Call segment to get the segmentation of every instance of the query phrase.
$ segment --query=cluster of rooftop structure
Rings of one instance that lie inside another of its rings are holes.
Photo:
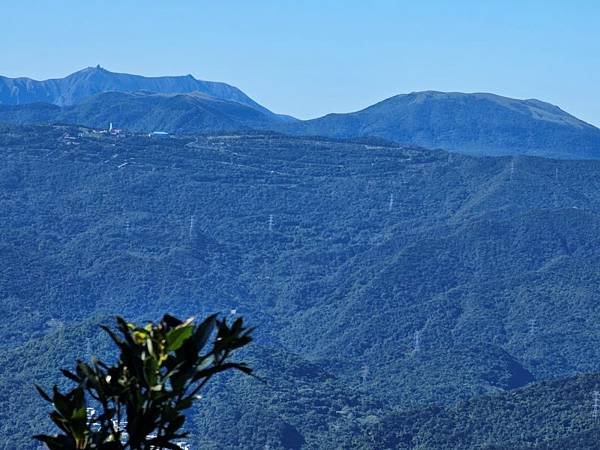
[[[115,430],[121,433],[121,437],[122,441],[126,440],[128,436],[127,432],[125,431],[127,426],[127,420],[125,419],[118,421],[116,419],[112,419],[112,423]],[[86,408],[86,413],[88,420],[92,422],[91,425],[92,430],[96,431],[100,428],[100,424],[95,420],[96,416],[96,409],[92,407]],[[182,450],[191,450],[191,445],[187,441],[181,440],[173,442]],[[154,433],[148,434],[148,438],[155,438],[158,436]],[[151,447],[154,449],[159,450],[159,447]]]

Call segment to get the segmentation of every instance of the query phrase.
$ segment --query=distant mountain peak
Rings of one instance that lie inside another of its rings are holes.
[[[89,66],[82,69],[74,72],[70,74],[65,77],[66,78],[70,76],[75,76],[83,74],[98,73],[112,73],[103,67],[99,64],[95,66]],[[41,80],[44,81],[49,81],[47,80]]]
[[[28,78],[12,78],[0,77],[0,105],[16,105],[40,102],[50,103],[60,106],[76,105],[87,98],[101,93],[113,91],[126,92],[134,92],[143,91],[161,93],[183,93],[200,92],[218,99],[236,102],[267,114],[275,115],[270,111],[254,101],[239,89],[226,83],[198,80],[190,74],[182,76],[171,76],[149,77],[124,73],[111,72],[99,64],[94,67],[90,66],[62,78],[38,81]]]
[[[562,158],[600,158],[600,130],[593,126],[567,113],[557,106],[535,99],[521,100],[490,93],[473,93],[426,91],[418,91],[391,97],[359,111],[346,114],[333,114],[296,124],[291,131],[296,134],[319,135],[338,138],[378,137],[407,145],[443,149],[481,155],[526,154]]]
[[[502,107],[510,109],[520,114],[528,114],[538,120],[547,121],[573,126],[580,128],[587,127],[591,127],[591,125],[567,113],[558,106],[534,98],[522,100],[503,96],[497,94],[484,92],[467,93],[457,92],[423,91],[419,91],[408,94],[401,94],[392,98],[401,99],[407,96],[412,96],[416,102],[437,101],[486,101],[494,103]]]

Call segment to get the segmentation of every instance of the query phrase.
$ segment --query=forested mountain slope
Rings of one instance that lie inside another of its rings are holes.
[[[278,123],[287,123],[287,119],[270,113],[266,113],[234,101],[223,100],[200,93],[181,94],[128,93],[110,92],[87,98],[77,105],[62,107],[40,103],[15,106],[0,106],[0,123],[14,123],[53,124],[57,123],[80,124],[97,128],[108,128],[110,123],[133,132],[145,132],[160,131],[179,134],[194,133],[209,133],[276,128]]]
[[[376,449],[480,449],[497,450],[532,449],[563,450],[567,448],[597,449],[599,427],[594,415],[593,394],[600,382],[599,375],[586,375],[532,384],[523,389],[477,397],[448,406],[421,406],[411,409],[405,409],[380,399],[361,369],[362,383],[351,384],[301,357],[277,348],[257,344],[237,357],[252,365],[265,383],[238,374],[215,379],[203,393],[203,398],[189,415],[190,442],[194,448],[213,449],[335,449],[339,448]],[[44,419],[48,405],[33,392],[32,379],[45,385],[62,381],[59,372],[48,367],[69,367],[75,358],[88,358],[93,354],[107,360],[111,359],[109,337],[98,333],[98,324],[112,324],[108,318],[94,316],[80,324],[52,331],[17,347],[0,349],[0,402],[0,445],[4,448],[35,448],[30,437],[32,433],[50,429],[50,423]]]
[[[403,144],[457,151],[462,153],[492,155],[524,154],[560,158],[600,158],[600,130],[593,126],[574,117],[554,105],[533,99],[519,100],[486,93],[462,93],[425,91],[394,96],[357,112],[340,114],[329,114],[323,117],[293,124],[289,129],[296,134],[351,138],[368,136],[385,138]]]
[[[133,319],[155,318],[167,310],[181,316],[219,312],[244,315],[257,329],[257,365],[273,354],[272,379],[281,371],[288,373],[267,400],[277,411],[278,431],[307,447],[324,438],[333,449],[347,436],[360,438],[364,425],[391,412],[421,409],[424,404],[444,404],[522,387],[534,382],[598,370],[600,309],[595,298],[599,289],[600,161],[563,161],[525,157],[479,158],[368,141],[356,142],[250,133],[158,139],[141,136],[116,137],[70,126],[1,126],[0,131],[0,253],[1,354],[3,362],[1,410],[27,435],[39,424],[39,404],[27,403],[38,415],[23,415],[15,405],[33,397],[30,374],[47,381],[57,366],[74,359],[57,338],[62,333],[86,354],[102,350],[93,333],[76,330],[118,313]],[[311,412],[325,399],[319,418],[300,415],[294,396],[295,377],[304,377]],[[341,404],[350,407],[361,422],[333,421]],[[198,430],[213,429],[215,446],[224,439],[205,416],[197,415]],[[244,435],[251,435],[252,421],[248,420]],[[314,432],[314,422],[325,428]]]
[[[370,425],[362,438],[354,440],[352,447],[359,449],[410,449],[417,448],[443,450],[450,449],[524,450],[529,449],[562,450],[566,449],[593,450],[599,447],[600,425],[593,415],[593,392],[598,389],[599,375],[581,375],[574,378],[543,382],[514,392],[476,398],[447,407],[431,407],[407,412],[391,414],[375,424]]]

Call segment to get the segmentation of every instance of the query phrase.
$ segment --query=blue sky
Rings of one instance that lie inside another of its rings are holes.
[[[256,100],[275,111],[309,119],[329,112],[355,111],[392,95],[420,90],[491,92],[518,98],[537,98],[550,102],[595,125],[600,126],[600,0],[548,1],[380,1],[376,0],[300,1],[201,1],[183,0],[159,1],[3,0],[0,21],[0,75],[29,76],[38,79],[60,77],[84,67],[100,64],[108,70],[153,75],[192,73],[197,78],[227,82],[239,87]]]

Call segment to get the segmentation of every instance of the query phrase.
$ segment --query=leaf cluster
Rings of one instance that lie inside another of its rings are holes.
[[[198,392],[216,374],[233,369],[251,375],[253,370],[245,364],[230,361],[231,353],[251,342],[251,329],[244,327],[242,317],[230,324],[213,314],[197,325],[192,318],[184,321],[166,314],[160,322],[139,326],[129,323],[120,317],[116,317],[116,330],[103,326],[120,351],[117,363],[111,366],[93,357],[90,365],[79,359],[73,372],[62,368],[63,375],[77,384],[74,388],[64,393],[55,385],[50,395],[37,385],[38,393],[54,407],[49,416],[62,433],[55,435],[36,435],[35,438],[45,443],[50,450],[79,450],[96,449],[109,450],[142,449],[180,449],[182,441],[188,435],[182,429],[186,419],[184,413],[199,397]],[[215,337],[208,346],[211,336]]]

